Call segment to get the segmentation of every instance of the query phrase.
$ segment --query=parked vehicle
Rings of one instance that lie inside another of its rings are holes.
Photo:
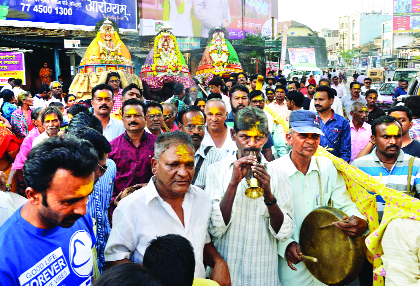
[[[312,75],[314,75],[314,80],[315,78],[317,85],[319,82],[320,78],[322,74],[322,72],[319,68],[299,67],[295,69],[297,70],[292,71],[287,78],[288,81],[292,81],[293,77],[297,77],[299,81],[301,80],[304,75],[308,81],[309,80],[309,76]]]
[[[377,85],[383,82],[384,78],[384,68],[377,68],[373,69],[369,69],[367,77],[368,77],[372,79],[372,84]]]
[[[410,68],[406,68],[404,69],[396,69],[391,80],[392,81],[398,81],[401,79],[403,79],[409,81],[420,71],[420,69]],[[388,80],[389,82],[389,79]]]
[[[390,81],[382,84],[378,91],[381,95],[378,101],[388,104],[389,104],[393,103],[392,96],[396,93],[394,92],[398,85],[398,81]]]

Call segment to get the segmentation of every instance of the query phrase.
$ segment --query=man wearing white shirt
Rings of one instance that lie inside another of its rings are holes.
[[[224,94],[223,93],[221,89],[225,84],[221,77],[216,76],[211,79],[208,84],[210,91],[210,93],[215,93],[220,94],[222,98],[226,105],[227,109],[228,114],[231,110],[230,101],[229,97]]]
[[[49,102],[47,101],[50,96],[50,92],[51,92],[50,88],[48,84],[45,84],[41,86],[39,90],[39,93],[34,96],[33,99],[33,104],[32,108],[34,109],[39,107],[44,108],[48,107],[47,103]]]
[[[339,83],[339,78],[336,76],[332,77],[333,83],[330,87],[337,91],[337,96],[340,98],[347,95],[347,92],[345,86]]]
[[[5,89],[13,90],[14,84],[14,78],[9,78],[7,83],[3,88],[2,90],[7,90]]]
[[[207,102],[205,107],[206,123],[207,124],[204,137],[202,144],[209,146],[214,146],[224,151],[228,155],[234,154],[237,149],[235,142],[231,139],[231,132],[232,128],[225,124],[227,117],[228,113],[226,109],[226,105],[224,101],[217,98],[213,98]]]
[[[365,78],[364,81],[364,86],[361,87],[361,95],[365,96],[366,92],[370,89],[376,90],[378,95],[377,97],[379,102],[383,101],[383,99],[380,93],[375,86],[372,86],[372,79],[370,78]]]
[[[50,83],[51,97],[47,102],[48,107],[50,103],[53,102],[59,102],[66,106],[65,100],[64,99],[62,95],[63,91],[62,90],[62,86],[58,81],[54,81]]]
[[[154,175],[147,186],[137,191],[120,201],[113,215],[113,227],[105,251],[105,257],[108,267],[123,263],[142,263],[145,250],[151,240],[166,234],[178,234],[188,239],[193,247],[196,260],[194,277],[205,278],[204,262],[215,269],[211,278],[220,284],[225,285],[230,284],[229,270],[226,263],[216,251],[208,232],[208,226],[212,209],[212,204],[207,194],[201,189],[191,185],[194,173],[194,146],[190,136],[180,131],[162,133],[156,140],[152,162],[152,171]]]
[[[231,15],[229,7],[229,0],[195,0],[194,3],[194,13],[198,20],[201,21],[201,38],[208,38],[208,34],[211,29],[217,27],[228,27],[231,22]]]
[[[114,94],[113,89],[110,85],[106,84],[99,84],[93,88],[92,93],[92,102],[93,112],[96,117],[101,121],[103,129],[103,134],[107,139],[110,142],[125,132],[125,129],[122,121],[115,119],[110,117],[111,111],[113,107],[113,98]]]
[[[234,129],[232,136],[239,150],[235,154],[215,163],[209,167],[206,180],[206,192],[212,201],[212,209],[209,230],[217,250],[228,264],[233,286],[250,285],[279,286],[280,282],[277,272],[278,264],[277,245],[279,241],[284,241],[290,237],[295,227],[293,216],[291,189],[287,178],[281,168],[275,168],[262,157],[260,153],[263,146],[267,140],[269,132],[267,119],[263,111],[257,108],[248,106],[238,111],[234,120]],[[248,187],[247,179],[250,179],[251,172],[258,181],[261,188],[260,198],[251,199],[244,193]],[[250,153],[255,151],[257,155]]]
[[[26,92],[21,88],[22,86],[22,80],[20,79],[15,79],[14,82],[14,86],[12,90],[14,94],[16,99],[17,99],[19,94],[23,92]]]

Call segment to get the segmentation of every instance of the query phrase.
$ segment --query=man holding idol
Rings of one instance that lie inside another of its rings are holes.
[[[279,274],[282,286],[292,286],[325,285],[311,274],[304,263],[300,263],[303,259],[299,242],[302,223],[310,212],[320,207],[331,206],[349,215],[339,219],[330,227],[336,227],[344,232],[348,237],[357,237],[364,233],[367,234],[367,220],[360,212],[348,193],[344,180],[335,167],[330,159],[321,156],[313,157],[320,143],[321,132],[320,120],[314,112],[305,110],[297,110],[292,112],[289,120],[290,128],[286,138],[292,149],[290,153],[272,162],[272,168],[284,170],[288,176],[293,192],[292,194],[296,227],[291,238],[278,244],[279,264]]]
[[[212,210],[209,227],[209,231],[213,238],[213,243],[220,254],[227,262],[233,286],[253,286],[257,285],[272,286],[279,286],[277,245],[279,241],[283,241],[289,239],[295,227],[290,184],[284,171],[280,168],[273,168],[261,154],[261,149],[267,141],[269,133],[267,118],[263,110],[248,106],[237,111],[234,120],[234,128],[229,135],[236,144],[238,149],[234,154],[212,165],[208,168],[206,180],[206,192],[212,201]]]

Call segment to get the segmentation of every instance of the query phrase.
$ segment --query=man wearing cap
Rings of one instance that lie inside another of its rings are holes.
[[[366,105],[367,103],[365,99],[361,94],[361,87],[360,83],[356,82],[352,82],[351,84],[350,82],[350,93],[352,94],[344,96],[341,100],[343,108],[346,110],[348,116],[350,121],[352,120],[352,116],[350,114],[352,104],[357,101],[362,103]]]
[[[310,212],[317,208],[330,205],[346,213],[348,217],[344,216],[343,220],[348,218],[350,222],[338,222],[333,225],[352,238],[368,232],[366,219],[360,212],[348,193],[343,177],[339,174],[332,161],[325,157],[313,157],[320,143],[322,133],[320,124],[320,120],[314,112],[303,110],[296,110],[291,113],[290,120],[290,129],[286,138],[292,149],[289,154],[282,157],[271,163],[274,169],[281,169],[285,171],[289,179],[292,189],[292,196],[294,208],[294,216],[296,227],[291,238],[283,242],[278,242],[279,266],[279,277],[283,286],[308,285],[323,285],[309,272],[304,263],[299,263],[304,260],[298,256],[301,252],[299,241],[300,230],[304,219]]]

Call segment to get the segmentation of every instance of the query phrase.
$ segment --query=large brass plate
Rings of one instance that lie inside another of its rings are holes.
[[[309,256],[316,257],[319,261],[316,263],[305,260],[305,264],[310,272],[319,280],[324,283],[330,285],[344,285],[350,283],[357,277],[361,270],[365,259],[364,245],[364,241],[362,237],[351,238],[344,234],[341,230],[334,226],[322,229],[318,229],[318,227],[330,224],[336,221],[342,220],[345,213],[337,209],[330,207],[321,207],[308,214],[301,226],[299,243],[303,254]]]

